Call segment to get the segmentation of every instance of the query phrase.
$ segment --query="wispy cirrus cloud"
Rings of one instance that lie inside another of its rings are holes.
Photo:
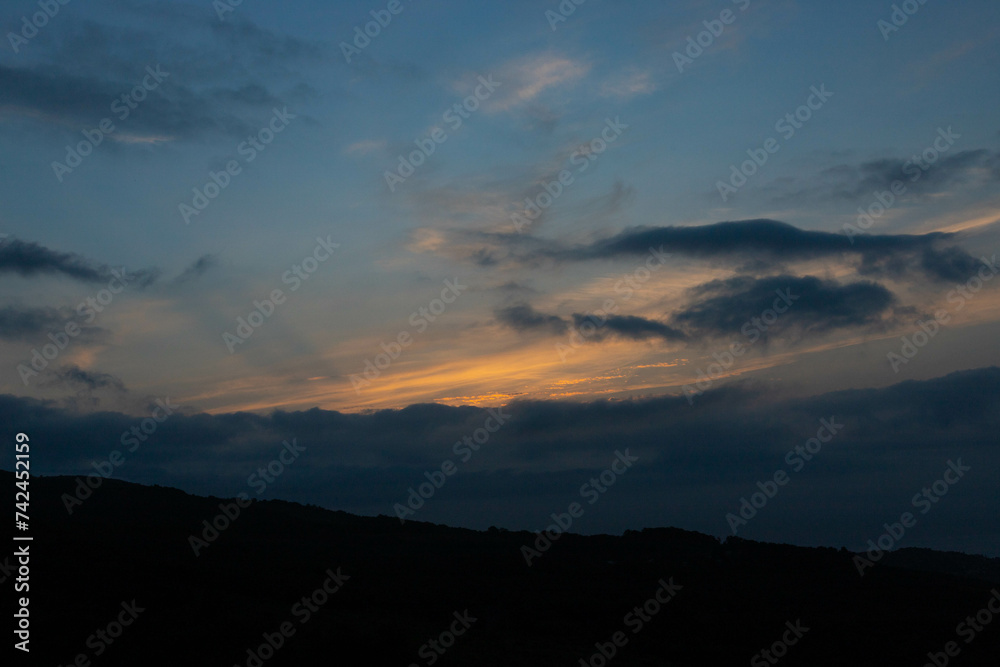
[[[553,52],[523,57],[506,63],[499,68],[495,77],[503,85],[490,99],[486,105],[486,109],[492,111],[509,111],[540,102],[545,94],[577,83],[591,71],[591,65]]]
[[[600,94],[605,97],[613,97],[621,99],[626,99],[640,95],[650,94],[658,88],[652,78],[652,74],[646,70],[632,70],[626,72],[618,73],[601,83]]]
[[[378,140],[363,140],[355,142],[345,147],[343,152],[347,154],[356,154],[365,155],[377,151],[384,150],[387,146],[387,141],[383,139]]]

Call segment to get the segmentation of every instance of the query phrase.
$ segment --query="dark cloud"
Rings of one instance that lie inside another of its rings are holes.
[[[200,257],[187,268],[176,278],[175,282],[184,282],[199,278],[207,272],[219,266],[219,261],[217,255],[207,254]]]
[[[785,196],[825,196],[852,201],[871,199],[878,193],[886,192],[897,179],[907,187],[904,196],[939,192],[952,185],[959,184],[980,183],[984,181],[1000,181],[1000,152],[983,149],[973,149],[944,154],[931,164],[925,163],[920,155],[901,158],[882,158],[853,165],[841,164],[823,171],[817,176],[818,184]]]
[[[743,272],[767,273],[793,262],[827,258],[851,263],[862,276],[908,278],[916,276],[939,282],[966,281],[978,269],[979,262],[955,243],[960,239],[957,234],[937,232],[917,235],[852,233],[803,230],[776,220],[757,219],[723,222],[699,226],[633,227],[607,238],[574,247],[549,239],[526,234],[464,230],[447,230],[447,241],[438,252],[483,266],[506,264],[513,266],[537,266],[553,262],[577,262],[648,256],[652,247],[665,253],[724,262]]]
[[[543,331],[551,335],[564,335],[571,325],[587,342],[601,342],[611,337],[629,340],[659,339],[668,342],[689,342],[711,338],[739,335],[744,325],[750,323],[762,338],[780,337],[796,340],[806,335],[820,334],[839,329],[860,329],[883,330],[896,323],[896,315],[913,314],[912,310],[900,307],[895,296],[881,284],[866,281],[844,284],[811,276],[778,275],[759,278],[747,274],[722,280],[715,280],[691,289],[689,303],[671,315],[668,322],[631,315],[602,315],[575,313],[567,321],[555,315],[541,313],[528,304],[521,304],[497,310],[495,315],[501,323],[517,331]],[[773,311],[766,322],[762,325],[760,318],[768,311]]]
[[[76,254],[54,251],[36,243],[13,239],[0,247],[0,273],[15,273],[24,277],[33,277],[39,275],[63,275],[85,283],[105,283],[116,277],[111,268],[96,264]],[[132,281],[142,287],[147,287],[157,279],[159,272],[153,268],[135,271],[129,270]]]
[[[608,334],[631,340],[647,340],[653,338],[658,338],[668,341],[679,341],[687,339],[687,335],[683,332],[664,323],[636,316],[628,315],[621,316],[615,315],[604,317],[577,313],[572,316],[577,330],[588,322],[598,327],[593,335],[584,337],[594,340],[601,340]]]
[[[502,324],[520,332],[539,330],[543,330],[549,333],[559,335],[565,333],[568,329],[568,323],[558,316],[539,313],[529,304],[519,304],[498,309],[494,312],[497,320]]]
[[[844,285],[832,280],[824,280],[811,276],[780,275],[763,278],[743,276],[709,282],[692,290],[696,301],[671,316],[672,323],[685,329],[693,337],[708,336],[712,337],[738,334],[745,323],[771,309],[784,310],[773,323],[767,323],[765,337],[793,333],[797,335],[826,332],[837,329],[863,327],[885,327],[896,301],[894,295],[880,284],[864,281]]]
[[[57,68],[39,69],[7,67],[0,65],[0,83],[11,109],[46,125],[54,123],[75,133],[81,128],[94,129],[105,118],[111,119],[116,131],[109,135],[111,141],[124,134],[147,133],[166,139],[189,139],[201,137],[210,132],[240,134],[253,130],[253,124],[210,100],[228,98],[228,102],[240,101],[240,88],[233,90],[218,88],[202,95],[174,81],[177,72],[165,66],[160,70],[167,78],[122,120],[124,104],[114,102],[130,91],[148,75],[144,68],[136,69],[131,80],[107,80],[92,76],[71,74]]]
[[[731,254],[750,254],[759,253],[807,259],[826,255],[871,250],[913,249],[926,246],[929,242],[946,238],[945,234],[936,234],[925,237],[905,235],[871,235],[856,239],[854,246],[844,234],[803,230],[786,223],[765,219],[731,221],[699,226],[639,227],[627,230],[613,237],[580,248],[564,251],[567,257],[573,259],[601,258],[648,253],[650,248],[664,246],[666,250],[698,257],[709,257]]]
[[[305,448],[300,461],[289,465],[267,494],[365,514],[387,514],[447,459],[456,463],[457,471],[414,518],[457,525],[536,529],[579,497],[580,485],[599,474],[626,448],[639,459],[573,528],[588,533],[670,525],[721,535],[730,532],[724,516],[780,469],[792,479],[739,535],[755,539],[860,547],[909,506],[910,498],[938,478],[957,459],[972,468],[913,534],[914,546],[954,546],[970,533],[982,543],[998,544],[996,470],[1000,469],[1000,368],[984,368],[926,381],[792,398],[771,396],[752,386],[728,385],[706,391],[692,406],[683,396],[596,402],[538,401],[516,402],[506,407],[504,424],[464,462],[454,446],[483,426],[491,414],[487,409],[426,404],[356,415],[317,409],[299,412],[208,414],[175,410],[115,473],[133,481],[178,486],[192,492],[225,495],[247,490],[247,476],[278,455],[283,440],[294,438]],[[81,415],[49,401],[0,395],[0,420],[47,444],[37,474],[86,474],[120,446],[121,436],[150,415],[101,411]],[[830,440],[797,471],[786,456],[817,434],[822,419],[841,426]],[[13,469],[13,449],[0,452],[0,467]]]
[[[61,329],[67,319],[58,309],[48,308],[29,309],[10,306],[0,308],[0,338],[11,340],[28,340],[42,336],[47,332]]]
[[[48,334],[63,331],[68,321],[73,319],[73,315],[69,310],[52,308],[29,308],[8,305],[0,309],[0,339],[13,340],[28,342],[37,342],[42,339]],[[82,327],[78,337],[85,340],[92,340],[102,337],[106,332],[98,327]]]
[[[106,373],[88,371],[75,365],[69,365],[55,369],[53,382],[66,385],[88,391],[99,389],[111,389],[124,394],[127,390],[121,379],[113,375]]]
[[[114,140],[121,134],[142,134],[179,140],[204,139],[214,135],[243,136],[257,130],[271,108],[294,104],[316,93],[293,68],[306,63],[319,63],[324,47],[256,25],[237,12],[220,22],[213,11],[204,11],[182,3],[122,3],[112,24],[87,20],[54,23],[33,46],[32,65],[0,66],[0,84],[7,110],[21,115],[48,130],[77,135],[80,129],[96,127],[104,117],[112,119],[117,130],[109,136],[111,145],[121,148],[123,144]],[[122,120],[111,104],[130,91],[146,77],[148,67],[167,73],[165,79]],[[176,35],[184,35],[182,45]]]
[[[938,250],[925,250],[920,257],[921,266],[928,274],[938,276],[945,281],[965,282],[969,280],[983,264],[959,248],[951,247]],[[862,265],[861,269],[862,273],[867,272],[867,266]]]
[[[556,315],[541,313],[528,304],[519,304],[495,310],[495,315],[500,323],[520,332],[540,331],[553,335],[563,335],[569,331],[571,323],[579,332],[582,338],[590,342],[601,342],[610,336],[632,340],[645,340],[657,338],[667,341],[686,340],[686,334],[664,323],[632,315],[616,315],[600,316],[592,314],[573,313],[568,321]]]
[[[919,272],[934,280],[952,281],[957,271],[975,266],[975,260],[961,249],[953,247],[939,248],[943,243],[954,239],[954,234],[934,233],[919,235],[857,235],[849,238],[846,234],[804,230],[776,220],[758,219],[753,220],[722,222],[708,225],[683,227],[638,227],[626,230],[612,237],[576,248],[539,250],[540,254],[556,259],[571,260],[601,259],[649,254],[651,248],[660,248],[664,251],[701,258],[723,257],[746,261],[765,258],[777,261],[792,261],[828,257],[857,257],[866,274]]]

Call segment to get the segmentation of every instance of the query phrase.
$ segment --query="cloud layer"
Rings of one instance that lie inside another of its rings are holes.
[[[745,323],[769,310],[776,310],[780,316],[767,328],[767,335],[780,335],[794,331],[798,335],[848,328],[883,325],[883,318],[897,301],[894,295],[882,285],[865,281],[844,285],[832,280],[822,280],[813,276],[780,275],[759,279],[747,276],[740,276],[725,280],[717,280],[698,287],[693,292],[700,300],[673,314],[670,321],[698,335],[722,336],[737,334]]]
[[[614,402],[520,402],[498,413],[478,408],[419,404],[400,410],[353,414],[315,409],[302,412],[203,414],[176,409],[115,473],[134,481],[175,485],[193,491],[219,494],[246,491],[246,477],[276,456],[284,439],[294,438],[306,449],[302,459],[268,489],[277,496],[356,512],[387,514],[447,458],[460,468],[417,518],[453,524],[534,529],[578,496],[577,488],[612,463],[615,450],[627,449],[640,460],[578,528],[586,532],[664,525],[727,533],[725,515],[777,469],[794,472],[792,481],[743,534],[751,538],[859,546],[947,468],[947,461],[960,458],[973,469],[912,538],[920,544],[958,546],[956,531],[977,532],[982,543],[1000,544],[994,513],[1000,454],[995,434],[1000,427],[1000,369],[989,368],[878,389],[844,391],[805,398],[771,398],[752,387],[731,386],[706,392],[693,407],[681,396]],[[47,444],[39,474],[87,474],[114,449],[123,450],[122,438],[144,417],[107,412],[81,415],[35,399],[0,396],[0,418]],[[790,470],[786,454],[815,435],[822,419],[842,425],[835,438],[798,471]],[[497,413],[505,422],[477,451],[455,447]],[[2,463],[11,466],[9,450]]]
[[[859,272],[866,275],[917,273],[934,280],[945,281],[968,278],[975,270],[978,262],[966,252],[954,246],[941,247],[946,242],[955,240],[954,234],[932,233],[919,235],[891,234],[863,234],[851,237],[842,233],[803,230],[786,223],[767,219],[724,222],[700,226],[639,227],[626,230],[614,236],[579,247],[542,250],[537,253],[556,259],[576,261],[647,255],[653,247],[671,253],[699,258],[725,258],[738,261],[769,261],[788,262],[824,258],[859,258]]]

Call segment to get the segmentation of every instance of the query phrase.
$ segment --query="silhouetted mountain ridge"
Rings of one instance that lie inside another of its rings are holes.
[[[287,621],[295,631],[263,665],[431,665],[483,665],[580,665],[621,630],[626,640],[609,665],[728,665],[746,662],[778,640],[797,622],[809,629],[781,660],[781,665],[924,665],[929,651],[940,652],[948,640],[961,643],[961,665],[995,665],[1000,645],[1000,618],[967,645],[955,635],[957,624],[984,607],[996,586],[1000,560],[911,548],[892,554],[860,577],[848,551],[762,543],[736,538],[725,540],[675,528],[648,528],[619,536],[563,534],[528,567],[520,549],[535,542],[535,533],[497,529],[477,531],[385,517],[365,517],[277,500],[258,502],[244,509],[213,539],[193,548],[190,539],[235,501],[109,480],[69,516],[60,498],[76,488],[75,477],[32,478],[32,658],[66,666],[83,652],[97,665],[140,664],[248,665],[248,654]],[[133,598],[145,611],[98,657],[87,638],[108,624]],[[339,574],[341,586],[303,623],[294,606]],[[440,657],[426,643],[452,627],[465,612],[475,620]],[[652,600],[665,584],[678,589],[636,633],[634,610]],[[14,476],[5,470],[1,477],[11,489]]]

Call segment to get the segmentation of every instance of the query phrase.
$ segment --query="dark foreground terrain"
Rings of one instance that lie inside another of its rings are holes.
[[[658,665],[903,665],[948,664],[964,667],[1000,664],[1000,614],[984,611],[1000,583],[1000,560],[918,550],[899,551],[859,576],[850,552],[715,538],[675,529],[649,529],[618,536],[563,535],[528,568],[520,548],[535,540],[534,533],[498,531],[477,532],[385,517],[367,518],[279,501],[248,506],[195,555],[189,536],[201,534],[223,505],[233,514],[234,501],[191,496],[178,490],[108,481],[69,516],[60,497],[75,490],[74,478],[33,478],[31,485],[31,655],[15,652],[18,665],[399,665]],[[5,598],[15,576],[4,561]],[[4,488],[14,489],[13,474],[1,472]]]

